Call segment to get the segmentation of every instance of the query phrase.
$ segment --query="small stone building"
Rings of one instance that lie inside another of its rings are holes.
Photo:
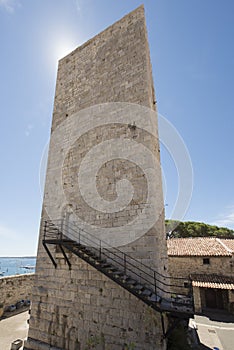
[[[186,279],[191,278],[192,282],[195,311],[202,312],[206,309],[223,309],[228,311],[234,313],[234,239],[225,239],[205,237],[199,237],[197,238],[181,238],[169,239],[167,242],[169,262],[169,271],[171,276],[176,277],[180,277]]]

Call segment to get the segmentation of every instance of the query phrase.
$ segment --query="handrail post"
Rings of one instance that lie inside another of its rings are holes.
[[[52,222],[53,228],[55,228],[55,232],[54,230],[55,233],[54,233],[56,240],[59,240],[60,238],[60,231],[58,226]]]
[[[63,237],[63,232],[62,227],[58,229],[58,230],[60,237],[61,242]],[[57,226],[60,227],[60,225]]]
[[[157,296],[157,292],[156,281],[156,271],[154,271],[154,283],[155,293]]]
[[[124,273],[126,274],[127,267],[126,266],[126,255],[124,252]]]
[[[102,244],[100,243],[102,243],[100,239],[99,244],[99,257],[101,260],[102,248]]]
[[[78,235],[79,239],[78,242],[80,245],[80,228],[79,231],[79,237]]]

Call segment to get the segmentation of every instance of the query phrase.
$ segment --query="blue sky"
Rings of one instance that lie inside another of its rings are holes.
[[[233,182],[234,164],[232,155],[234,147],[234,23],[233,19],[234,2],[230,0],[220,1],[204,0],[180,0],[176,1],[162,0],[153,1],[123,0],[52,0],[48,1],[34,0],[0,0],[0,39],[1,47],[0,62],[1,130],[0,148],[1,156],[0,207],[0,256],[16,256],[36,254],[39,222],[42,202],[39,183],[40,163],[43,151],[49,137],[56,77],[57,60],[144,2],[145,7],[158,111],[172,123],[181,135],[188,149],[192,161],[194,173],[194,189],[189,209],[184,219],[205,222],[234,228],[234,189]],[[175,166],[162,146],[162,165],[167,184],[166,213],[169,218],[177,194],[178,184]]]

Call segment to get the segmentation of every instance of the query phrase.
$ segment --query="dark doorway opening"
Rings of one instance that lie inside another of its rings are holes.
[[[227,298],[227,292],[226,290],[218,289],[214,289],[209,288],[205,289],[205,300],[206,306],[207,308],[216,309],[225,309],[226,302],[225,302]]]

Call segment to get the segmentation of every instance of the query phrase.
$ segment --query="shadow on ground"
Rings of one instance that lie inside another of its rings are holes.
[[[0,321],[4,319],[6,319],[16,315],[24,312],[29,311],[30,307],[28,306],[24,306],[20,308],[10,312],[9,311],[5,311],[1,318],[0,317]]]
[[[199,349],[202,350],[214,350],[212,348],[208,347],[207,346],[203,344],[199,344]]]
[[[224,310],[215,310],[215,313],[213,310],[207,309],[203,311],[202,316],[206,316],[208,318],[212,321],[222,322],[227,323],[234,323],[234,315],[233,315],[229,313]]]

